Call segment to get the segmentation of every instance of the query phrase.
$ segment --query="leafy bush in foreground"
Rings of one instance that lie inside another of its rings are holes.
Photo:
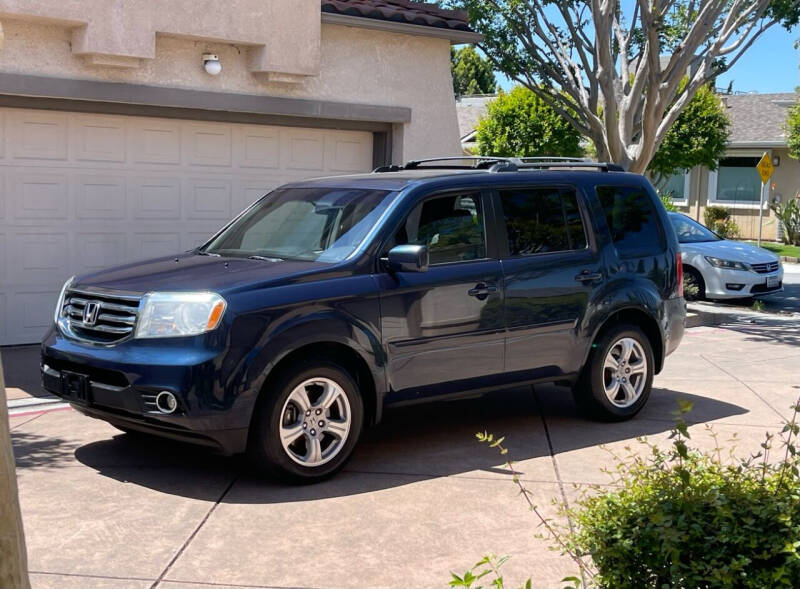
[[[692,406],[682,401],[669,450],[663,450],[643,438],[639,440],[649,452],[624,458],[615,455],[614,486],[610,491],[595,487],[569,509],[562,508],[562,514],[570,517],[571,527],[559,526],[544,518],[532,502],[509,461],[516,482],[556,548],[574,560],[587,586],[612,589],[789,588],[800,586],[800,462],[796,440],[800,430],[797,420],[800,403],[793,407],[795,413],[778,436],[767,434],[759,452],[747,459],[735,459],[732,451],[724,453],[717,442],[715,452],[704,453],[689,447],[689,431],[683,416]],[[482,576],[495,574],[491,587],[504,588],[493,556],[477,564],[490,567]],[[478,588],[479,577],[453,576],[452,586]],[[505,452],[501,439],[485,433],[478,435],[479,440]],[[576,576],[563,581],[576,588],[581,582]],[[777,456],[769,456],[777,440]],[[707,426],[716,443],[716,434]]]

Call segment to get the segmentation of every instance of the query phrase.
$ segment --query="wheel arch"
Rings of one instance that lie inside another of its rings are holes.
[[[653,314],[638,307],[625,307],[614,310],[595,330],[591,339],[591,346],[584,362],[584,367],[599,337],[614,325],[629,324],[639,327],[646,335],[651,345],[655,362],[654,374],[658,374],[662,370],[665,356],[663,331],[658,321]]]

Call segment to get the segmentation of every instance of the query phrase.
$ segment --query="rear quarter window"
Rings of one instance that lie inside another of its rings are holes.
[[[630,258],[656,255],[664,251],[665,246],[663,232],[651,197],[643,188],[634,186],[601,186],[596,188],[597,196],[604,211],[607,224],[614,244],[621,258]]]

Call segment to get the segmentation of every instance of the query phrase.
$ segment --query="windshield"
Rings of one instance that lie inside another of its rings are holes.
[[[678,237],[679,243],[694,243],[718,241],[722,239],[709,229],[685,215],[677,214],[670,214],[670,219]]]
[[[288,188],[274,190],[203,248],[200,253],[237,257],[250,257],[270,259],[337,262],[345,259],[360,245],[389,204],[388,191],[344,188]]]

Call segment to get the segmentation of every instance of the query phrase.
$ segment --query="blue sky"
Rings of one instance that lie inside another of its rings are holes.
[[[725,89],[732,79],[734,91],[763,93],[790,92],[800,85],[800,51],[793,46],[800,35],[800,28],[796,28],[791,32],[777,25],[760,37],[733,67],[730,71],[720,77],[717,86]],[[506,89],[513,85],[508,79],[498,73],[498,82]]]

